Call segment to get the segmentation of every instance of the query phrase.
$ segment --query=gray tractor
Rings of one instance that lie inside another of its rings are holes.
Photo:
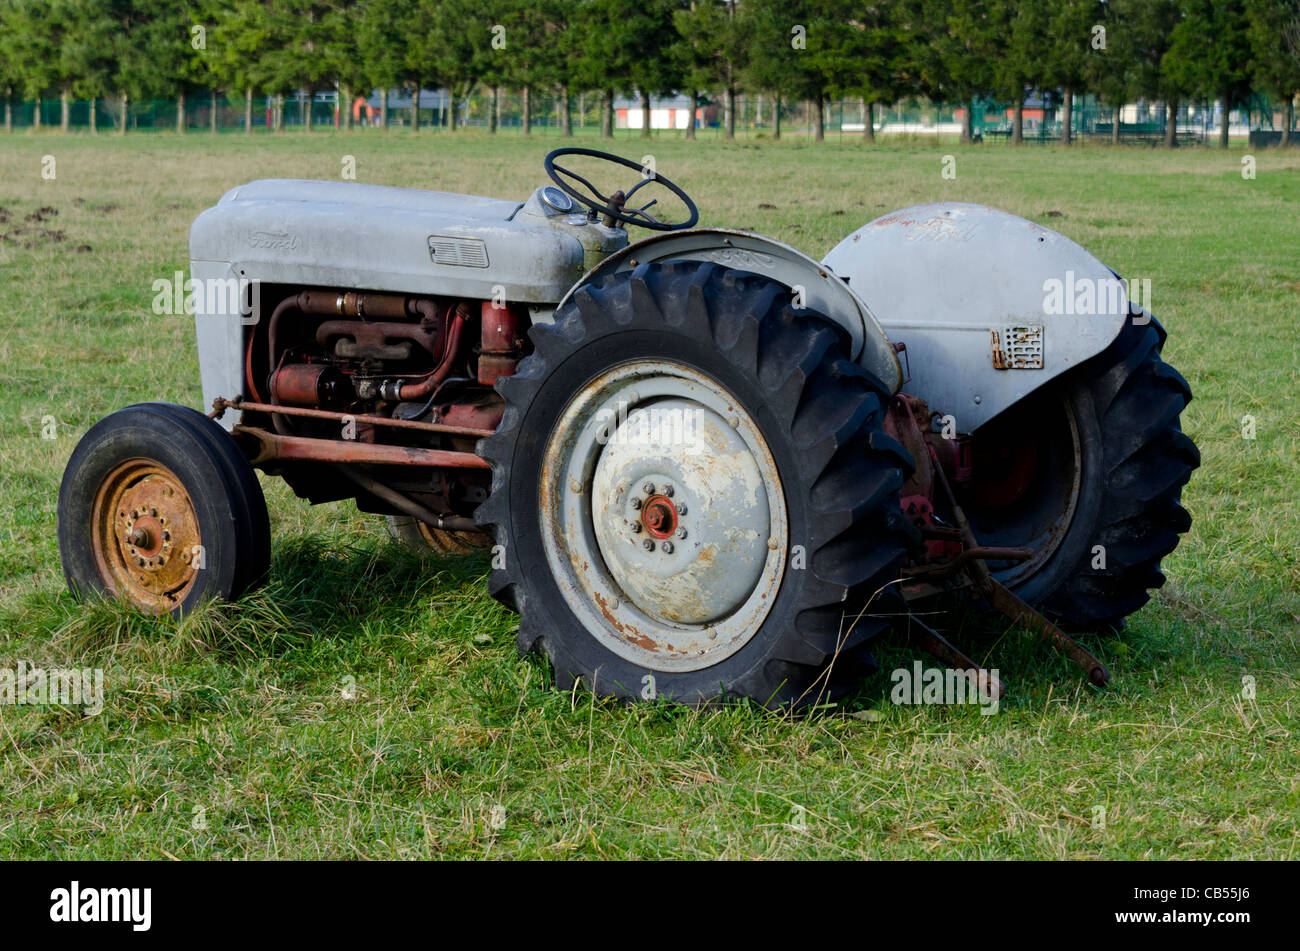
[[[74,594],[120,597],[150,612],[181,615],[206,598],[236,599],[267,574],[271,533],[256,467],[314,504],[353,498],[362,510],[385,515],[398,540],[428,553],[482,552],[492,562],[490,593],[519,614],[518,648],[547,656],[557,684],[630,699],[749,698],[767,706],[808,704],[852,689],[870,667],[872,642],[892,627],[959,670],[978,666],[921,618],[958,607],[991,611],[1037,631],[1103,685],[1107,668],[1067,632],[1116,626],[1164,582],[1159,565],[1191,523],[1179,496],[1200,456],[1178,423],[1191,391],[1160,355],[1166,334],[1115,273],[1063,235],[991,207],[947,202],[906,208],[863,225],[819,262],[783,243],[745,231],[695,227],[699,212],[679,185],[634,161],[589,149],[561,148],[546,156],[547,183],[521,201],[347,183],[265,179],[232,189],[192,224],[190,285],[207,413],[159,402],[130,405],[95,424],[73,451],[57,505],[61,558]],[[626,189],[601,192],[594,168],[622,177]],[[628,226],[653,232],[631,243]]]

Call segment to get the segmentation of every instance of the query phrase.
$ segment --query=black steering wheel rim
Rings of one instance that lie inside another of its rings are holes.
[[[655,172],[648,174],[642,164],[620,156],[597,150],[578,147],[566,147],[553,150],[544,158],[544,168],[555,184],[571,197],[588,208],[605,215],[608,220],[617,221],[657,231],[683,230],[693,227],[699,220],[698,209],[692,199],[675,183]],[[621,191],[606,197],[593,185],[580,175],[555,164],[555,159],[567,155],[579,155],[608,161],[637,171],[643,178],[625,196]],[[624,201],[638,188],[650,180],[663,185],[685,204],[689,212],[689,218],[683,222],[661,222],[651,217],[641,209],[626,210],[620,202],[614,201],[621,196]],[[575,188],[563,175],[582,183],[593,195],[588,195]]]

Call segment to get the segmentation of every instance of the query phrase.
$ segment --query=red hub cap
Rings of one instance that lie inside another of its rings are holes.
[[[669,498],[660,494],[656,494],[649,497],[644,504],[642,511],[642,520],[648,534],[657,539],[666,539],[672,536],[677,529],[678,521],[678,513],[676,508]]]

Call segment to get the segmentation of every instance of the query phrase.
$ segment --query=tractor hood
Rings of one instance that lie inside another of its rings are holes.
[[[553,305],[586,269],[587,245],[608,240],[600,225],[581,225],[533,200],[522,202],[440,192],[341,182],[293,180],[259,180],[232,189],[196,219],[191,229],[190,254],[193,263],[211,262],[229,265],[230,276],[255,281],[488,299],[503,292],[506,300]]]

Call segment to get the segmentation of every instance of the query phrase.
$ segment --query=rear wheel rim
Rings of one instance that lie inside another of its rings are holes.
[[[196,582],[203,558],[201,534],[192,499],[180,479],[169,468],[147,458],[134,458],[120,463],[102,480],[95,494],[91,515],[93,560],[108,591],[153,614],[169,613],[182,604]]]
[[[981,544],[993,546],[1027,546],[1035,551],[1030,558],[1020,562],[989,560],[988,566],[995,579],[1007,587],[1021,584],[1043,569],[1063,544],[1074,518],[1082,490],[1083,472],[1082,441],[1074,407],[1065,397],[1008,416],[1000,425],[1019,435],[1010,450],[1029,448],[1033,459],[1031,477],[1007,497],[997,498],[996,486],[973,485],[960,494],[963,508]]]
[[[540,530],[547,559],[563,599],[590,634],[617,655],[651,671],[684,672],[710,667],[742,649],[758,631],[776,599],[784,571],[789,535],[786,505],[775,461],[754,419],[726,389],[696,369],[671,361],[637,361],[616,365],[591,381],[567,403],[548,438],[539,485]]]

